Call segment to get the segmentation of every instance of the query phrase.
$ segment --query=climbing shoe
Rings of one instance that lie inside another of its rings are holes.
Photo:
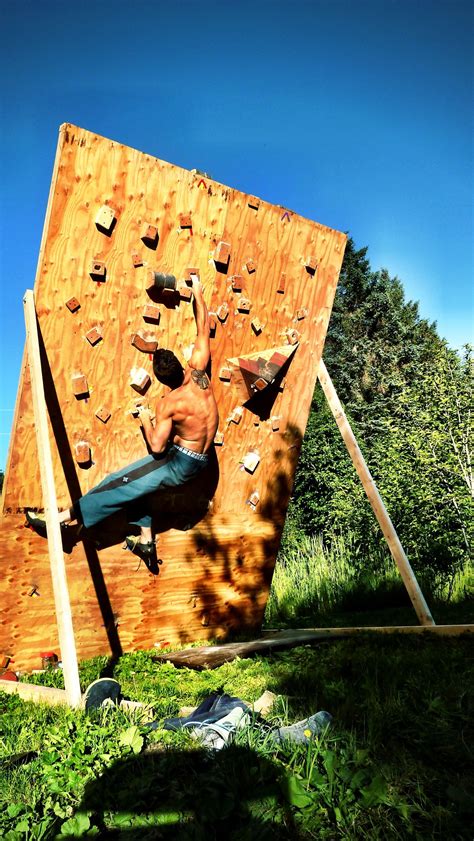
[[[158,559],[156,551],[156,545],[154,541],[150,541],[146,543],[141,543],[138,536],[125,537],[126,548],[139,557],[145,564],[148,570],[154,575],[158,575],[159,571],[158,565],[160,562]]]
[[[84,695],[84,704],[86,712],[96,709],[112,706],[118,703],[121,697],[121,688],[119,682],[112,678],[99,678],[88,686]]]
[[[26,526],[32,528],[38,535],[45,537],[47,536],[45,513],[39,513],[29,510],[25,511],[26,522],[27,520]],[[71,531],[69,525],[66,523],[61,523],[60,525],[62,533],[69,532]],[[76,531],[80,530],[78,527]]]

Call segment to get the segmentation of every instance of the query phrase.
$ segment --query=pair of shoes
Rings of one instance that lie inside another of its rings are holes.
[[[25,515],[27,521],[26,526],[32,528],[38,535],[45,537],[47,536],[46,521],[45,514],[37,513],[30,510],[26,510]],[[67,523],[61,523],[60,525],[63,532],[69,528]]]
[[[121,696],[121,688],[119,683],[115,679],[109,678],[99,678],[88,686],[84,695],[84,703],[86,712],[90,712],[90,710],[115,705],[119,700]]]
[[[141,543],[138,536],[125,537],[126,548],[139,557],[145,564],[148,570],[154,575],[158,575],[159,571],[158,565],[160,562],[158,559],[156,551],[156,545],[154,541],[150,541],[146,543]]]

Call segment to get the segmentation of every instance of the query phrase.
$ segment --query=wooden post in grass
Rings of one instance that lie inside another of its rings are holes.
[[[73,626],[66,575],[60,525],[57,515],[58,511],[47,420],[47,412],[40,353],[38,330],[33,291],[27,290],[24,296],[24,306],[27,340],[27,351],[30,373],[38,456],[46,521],[47,537],[59,640],[67,701],[72,706],[78,706],[81,700],[81,694]]]
[[[336,392],[323,360],[321,359],[318,371],[318,376],[325,395],[354,465],[389,547],[391,553],[397,566],[421,625],[434,625],[435,623],[394,527],[359,447]]]

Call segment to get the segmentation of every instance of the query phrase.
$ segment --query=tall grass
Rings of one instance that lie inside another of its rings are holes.
[[[291,528],[291,523],[284,535],[281,549],[276,564],[266,611],[266,624],[306,622],[319,623],[326,617],[339,613],[410,607],[407,595],[394,561],[386,548],[382,546],[378,553],[367,558],[350,534],[335,537],[330,545],[324,545],[321,536],[308,536]],[[426,597],[440,605],[448,602],[452,605],[466,601],[473,592],[473,567],[467,563],[455,575],[450,577],[439,575],[418,579]]]

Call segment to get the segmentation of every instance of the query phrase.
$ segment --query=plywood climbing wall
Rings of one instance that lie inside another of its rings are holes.
[[[278,207],[74,126],[62,125],[34,290],[43,351],[43,365],[58,502],[63,508],[109,473],[146,454],[142,432],[131,411],[140,396],[152,406],[165,395],[167,389],[153,379],[150,346],[170,347],[185,362],[196,333],[187,280],[191,270],[199,272],[211,318],[212,378],[221,420],[209,468],[193,485],[155,499],[155,526],[159,536],[160,575],[152,576],[122,544],[127,522],[115,522],[81,542],[64,543],[77,650],[80,658],[167,643],[225,637],[229,632],[255,629],[261,624],[344,251],[345,235]],[[20,383],[4,492],[0,530],[2,618],[0,628],[0,652],[12,655],[17,668],[39,665],[41,650],[58,648],[46,541],[24,527],[24,508],[43,507],[26,359]],[[179,291],[156,294],[153,272],[175,275]]]

